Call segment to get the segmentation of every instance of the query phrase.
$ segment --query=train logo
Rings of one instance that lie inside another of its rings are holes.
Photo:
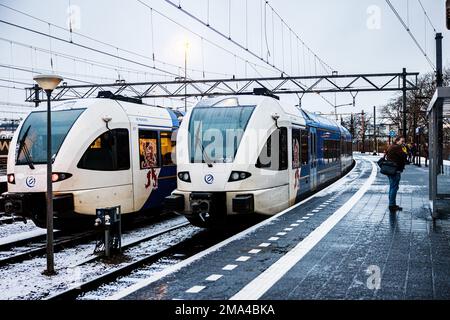
[[[204,181],[208,184],[212,184],[214,180],[214,179],[213,175],[209,174],[207,174],[206,176],[205,174]]]
[[[35,177],[31,176],[28,176],[26,179],[26,184],[29,188],[33,188],[35,186],[36,182],[36,181]]]

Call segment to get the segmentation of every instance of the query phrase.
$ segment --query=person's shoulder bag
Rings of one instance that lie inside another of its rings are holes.
[[[380,168],[380,172],[385,175],[389,176],[391,175],[395,175],[397,171],[398,167],[396,163],[392,161],[386,159],[386,155],[382,156],[377,162]]]

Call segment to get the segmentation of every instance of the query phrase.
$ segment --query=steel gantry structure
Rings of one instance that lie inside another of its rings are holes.
[[[100,91],[110,91],[115,95],[124,95],[135,98],[168,98],[179,97],[183,98],[225,95],[236,95],[253,94],[255,90],[265,90],[273,95],[288,94],[297,94],[301,95],[309,93],[345,93],[391,91],[405,91],[417,89],[417,80],[419,73],[407,73],[405,69],[402,73],[357,74],[341,75],[337,74],[313,76],[290,76],[250,78],[208,79],[196,80],[177,78],[173,81],[145,82],[128,83],[122,80],[114,83],[100,84],[67,85],[67,82],[56,88],[52,94],[51,99],[55,101],[96,97]],[[26,88],[26,101],[38,103],[44,100],[42,91],[38,86]]]
[[[215,79],[207,79],[195,80],[179,77],[172,81],[146,82],[139,82],[129,83],[123,80],[105,84],[98,84],[68,85],[64,83],[53,91],[51,95],[51,101],[61,101],[73,99],[96,98],[103,91],[109,91],[114,95],[124,95],[131,98],[181,98],[221,96],[226,95],[238,95],[253,94],[258,91],[263,94],[273,95],[288,94],[298,94],[300,107],[303,94],[314,93],[318,94],[327,93],[350,93],[354,99],[358,92],[403,91],[403,116],[402,127],[403,135],[406,136],[406,115],[407,111],[406,100],[406,93],[410,90],[417,90],[418,72],[408,73],[404,67],[401,73],[352,74],[340,75],[335,72],[330,75],[306,76],[287,76],[283,74],[279,77],[241,78]],[[26,89],[26,102],[33,102],[37,105],[45,99],[44,92],[37,85]]]

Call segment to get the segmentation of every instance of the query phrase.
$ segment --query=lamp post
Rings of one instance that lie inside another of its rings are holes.
[[[55,275],[54,262],[53,232],[53,202],[52,179],[52,150],[51,114],[51,103],[50,103],[52,91],[56,88],[63,79],[59,76],[55,75],[38,75],[33,78],[37,83],[46,93],[47,97],[47,183],[46,206],[47,228],[47,268],[43,273],[47,275]]]

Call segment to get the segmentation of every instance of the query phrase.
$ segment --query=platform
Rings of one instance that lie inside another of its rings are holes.
[[[375,162],[377,157],[356,155],[356,167],[346,176],[322,191],[291,208],[244,231],[211,248],[134,285],[115,295],[110,299],[251,299],[288,300],[311,299],[450,299],[450,221],[445,217],[433,222],[428,206],[428,169],[408,165],[403,175],[397,200],[404,210],[392,215],[388,209],[388,182],[386,177],[380,174]]]

